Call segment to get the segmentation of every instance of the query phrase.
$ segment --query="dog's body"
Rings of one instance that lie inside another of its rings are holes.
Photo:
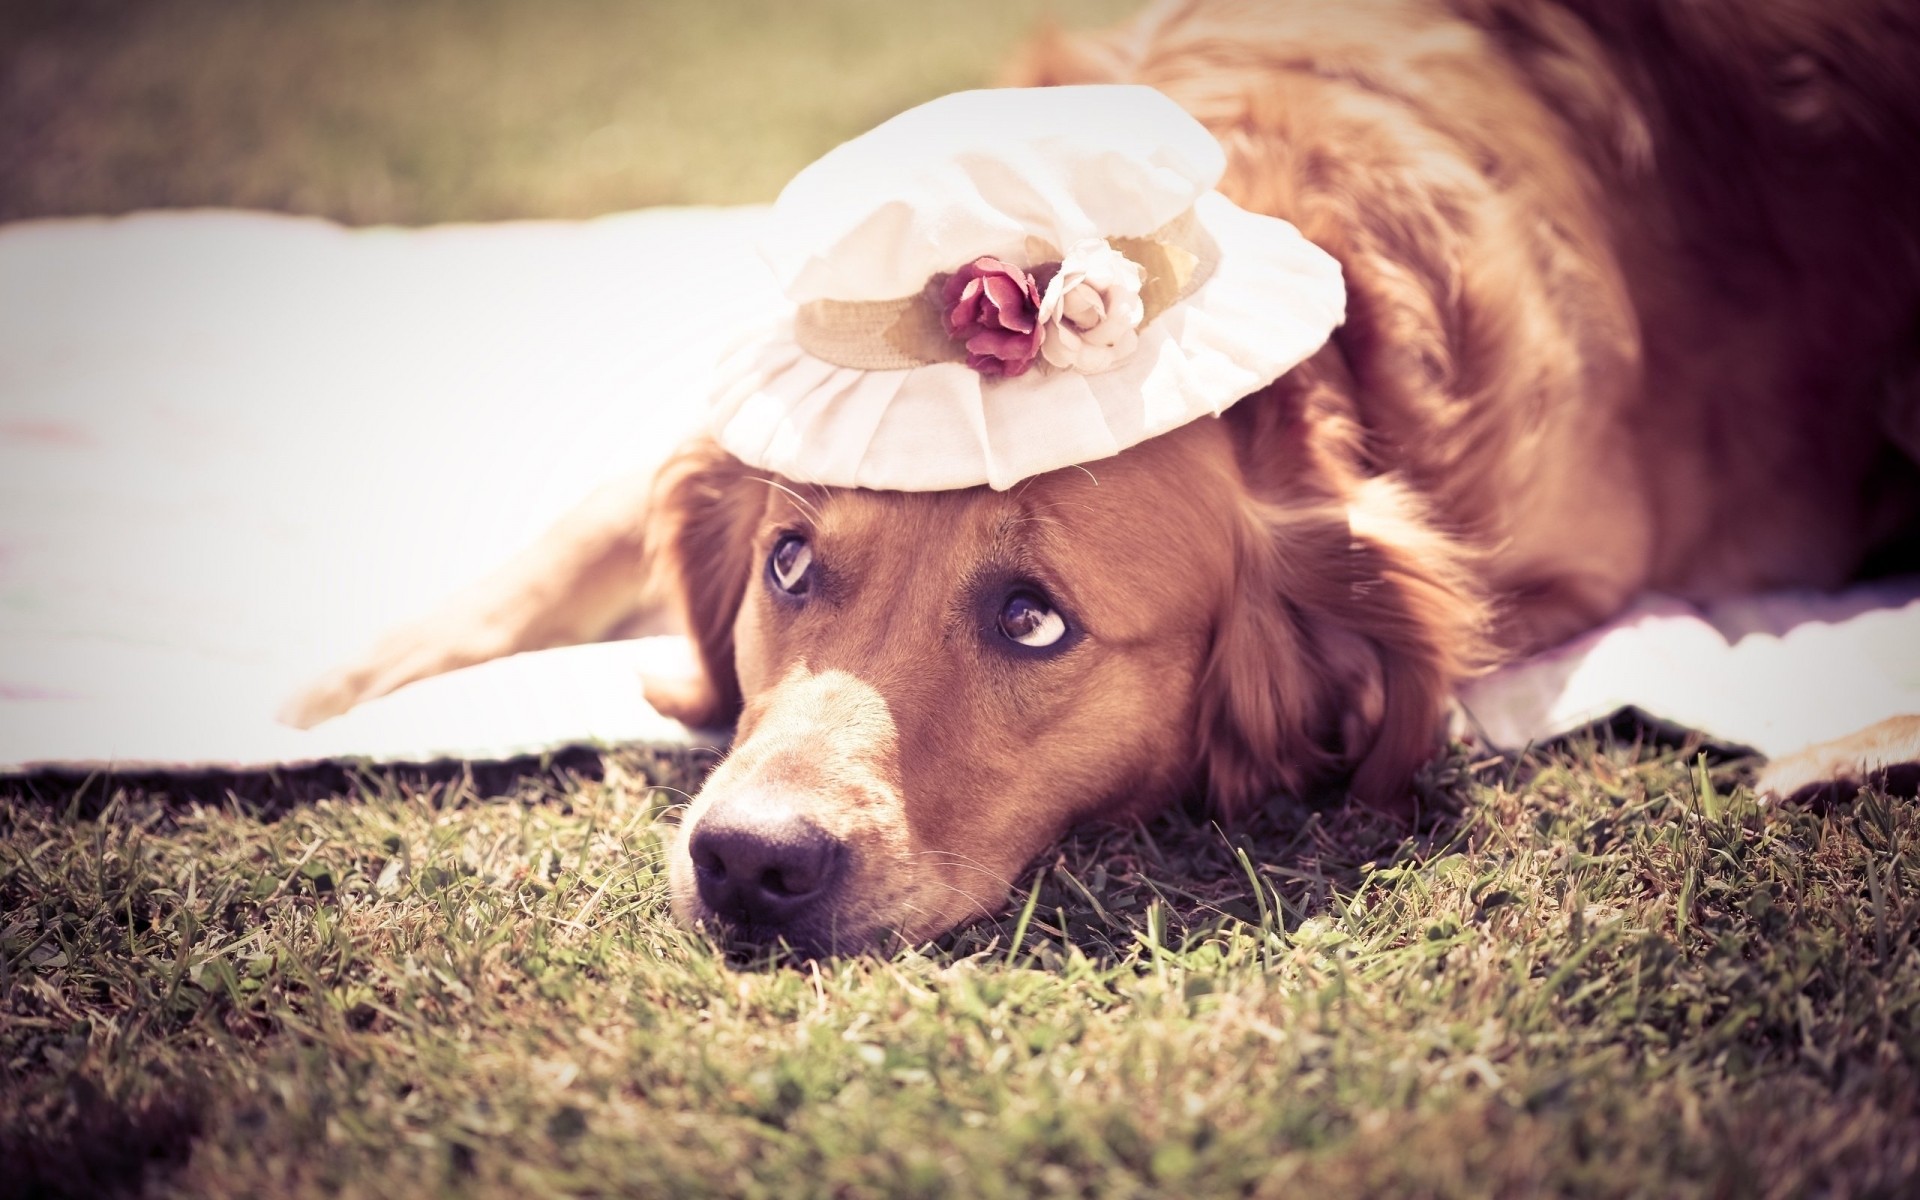
[[[662,710],[698,721],[740,720],[735,749],[689,810],[673,870],[682,911],[815,947],[857,945],[887,930],[923,938],[1000,901],[1009,875],[1076,820],[1146,810],[1199,786],[1227,809],[1324,780],[1346,780],[1362,801],[1395,806],[1437,739],[1450,689],[1478,666],[1588,629],[1649,587],[1705,599],[1787,584],[1835,585],[1866,566],[1910,562],[1920,491],[1920,12],[1904,0],[1348,0],[1196,0],[1157,7],[1121,32],[1037,46],[1023,83],[1141,81],[1168,93],[1214,130],[1229,154],[1222,190],[1244,207],[1287,218],[1343,263],[1349,320],[1322,352],[1255,397],[1102,463],[1038,478],[1006,492],[880,493],[786,487],[706,445],[690,448],[654,484],[612,488],[488,585],[313,690],[294,713],[309,722],[427,674],[513,651],[610,635],[660,595],[682,614],[701,652],[704,678],[648,691]],[[1065,630],[1041,652],[1011,640],[1041,612]]]
[[[1492,551],[1484,566],[1512,646],[1556,640],[1605,618],[1645,587],[1708,599],[1782,584],[1838,584],[1913,514],[1910,464],[1890,461],[1886,419],[1905,427],[1918,400],[1885,391],[1914,385],[1912,352],[1920,280],[1920,16],[1899,3],[1661,3],[1656,0],[1475,0],[1284,5],[1256,1],[1163,8],[1130,33],[1041,55],[1037,71],[1050,83],[1123,75],[1160,87],[1208,122],[1230,149],[1229,192],[1251,207],[1284,215],[1343,261],[1354,302],[1339,356],[1354,377],[1339,399],[1366,432],[1368,456],[1415,487],[1443,526]]]

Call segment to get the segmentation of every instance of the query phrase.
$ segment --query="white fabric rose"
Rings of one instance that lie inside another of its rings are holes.
[[[1110,369],[1132,354],[1138,343],[1138,329],[1145,311],[1140,295],[1144,280],[1144,269],[1100,238],[1083,240],[1070,248],[1042,296],[1037,317],[1045,332],[1040,353],[1051,366],[1093,375]]]

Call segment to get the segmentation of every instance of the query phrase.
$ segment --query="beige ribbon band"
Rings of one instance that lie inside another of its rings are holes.
[[[795,340],[804,351],[833,365],[862,370],[899,370],[943,362],[965,362],[965,345],[946,331],[940,294],[949,274],[930,278],[920,293],[891,300],[856,302],[823,299],[800,304],[795,316]],[[1145,237],[1107,239],[1110,246],[1143,268],[1142,299],[1143,315],[1138,328],[1144,330],[1156,317],[1203,286],[1219,262],[1219,249],[1190,209]],[[1028,269],[1063,258],[1057,249],[1031,238],[1027,247]]]

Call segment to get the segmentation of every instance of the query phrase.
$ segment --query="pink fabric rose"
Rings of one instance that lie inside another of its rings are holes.
[[[965,344],[967,365],[981,375],[1015,378],[1027,371],[1040,351],[1044,331],[1037,318],[1041,292],[1035,279],[1027,272],[990,256],[983,256],[954,272],[942,287],[943,319],[949,336]]]
[[[1141,296],[1145,270],[1101,238],[1082,240],[1069,250],[1058,270],[1043,287],[1038,319],[1043,334],[1042,355],[1052,367],[1092,374],[1109,370],[1134,353],[1139,341],[1138,329],[1145,315]]]

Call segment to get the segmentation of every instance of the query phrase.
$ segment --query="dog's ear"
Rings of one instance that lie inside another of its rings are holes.
[[[1437,750],[1446,709],[1455,686],[1490,662],[1489,611],[1463,547],[1423,519],[1412,499],[1389,478],[1372,478],[1358,485],[1345,501],[1347,539],[1342,571],[1317,572],[1297,583],[1318,658],[1333,688],[1323,726],[1331,720],[1341,769],[1351,769],[1352,795],[1373,807],[1394,808],[1410,803],[1409,779]]]
[[[733,627],[752,568],[749,558],[754,532],[769,493],[757,473],[711,441],[703,438],[678,451],[657,476],[646,531],[650,590],[678,612],[694,644],[702,669],[699,678],[646,680],[647,701],[664,714],[693,726],[722,726],[736,719],[743,702],[734,661]]]
[[[1212,801],[1226,817],[1277,792],[1295,792],[1344,779],[1362,804],[1400,810],[1410,804],[1410,776],[1438,749],[1441,723],[1451,688],[1478,665],[1484,644],[1484,606],[1469,585],[1459,546],[1415,517],[1406,496],[1386,479],[1357,482],[1348,495],[1247,502],[1236,538],[1237,577],[1219,621],[1199,697],[1199,743]]]

